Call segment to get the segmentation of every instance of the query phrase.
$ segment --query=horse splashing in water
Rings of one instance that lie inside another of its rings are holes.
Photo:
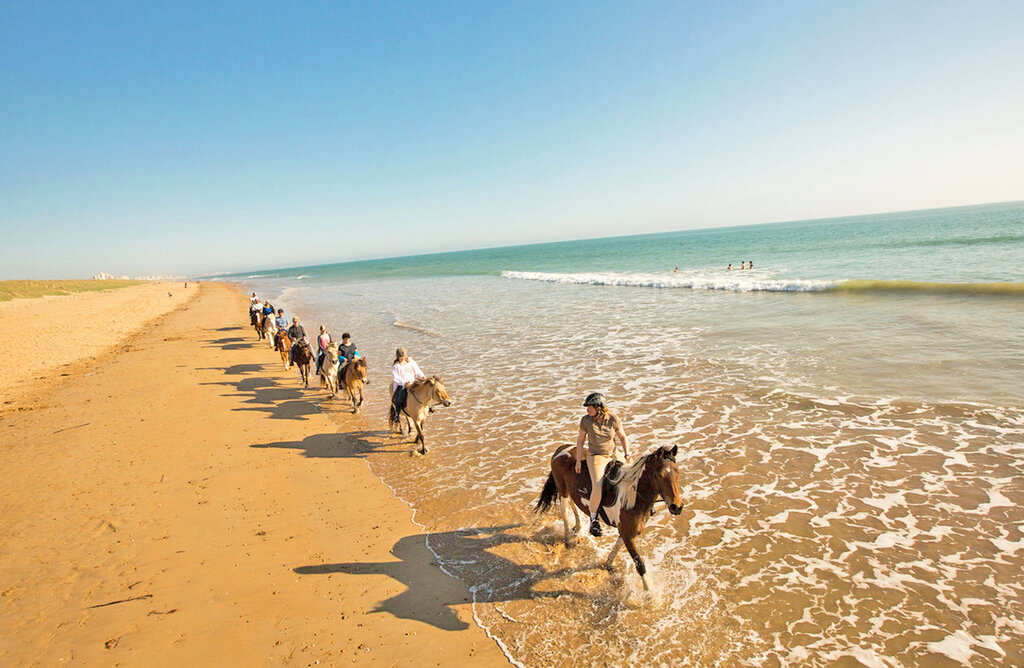
[[[433,405],[441,404],[447,407],[451,405],[451,398],[447,393],[441,378],[437,376],[430,377],[416,380],[408,385],[405,403],[404,407],[400,407],[397,416],[389,410],[389,426],[393,432],[396,425],[402,434],[402,416],[416,428],[416,434],[415,443],[420,444],[420,454],[426,454],[428,450],[425,444],[424,420]]]
[[[363,401],[363,385],[369,382],[367,376],[367,363],[363,357],[356,357],[340,369],[338,375],[338,382],[346,391],[353,406],[353,413],[358,413]]]
[[[294,363],[299,368],[300,376],[304,384],[308,389],[309,379],[313,357],[313,352],[307,340],[303,339],[294,344],[292,355]]]
[[[330,396],[334,397],[338,390],[338,376],[339,362],[337,346],[333,341],[328,346],[324,352],[322,361],[317,372],[320,378],[320,388],[326,388],[330,392]]]
[[[682,503],[678,483],[678,467],[675,460],[678,446],[660,448],[628,465],[623,464],[614,469],[609,465],[609,474],[602,478],[603,490],[599,518],[609,525],[617,528],[619,536],[605,564],[608,569],[613,568],[615,556],[623,544],[632,558],[646,590],[650,589],[646,576],[646,566],[635,545],[635,538],[642,533],[656,500],[664,500],[673,516],[682,513]],[[551,459],[551,470],[535,508],[535,512],[547,512],[557,497],[564,526],[566,547],[570,546],[570,532],[567,511],[567,501],[571,498],[575,523],[574,534],[580,530],[580,520],[577,507],[589,514],[590,478],[585,459],[578,475],[575,471],[574,444],[558,447]]]
[[[279,352],[285,369],[287,370],[289,363],[290,351],[292,342],[286,331],[288,330],[278,330],[274,339],[274,344],[275,350]]]

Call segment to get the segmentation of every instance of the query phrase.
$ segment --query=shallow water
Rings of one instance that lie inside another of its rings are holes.
[[[388,371],[395,346],[404,345],[427,373],[441,373],[455,403],[428,418],[428,456],[414,455],[408,438],[366,449],[370,467],[413,508],[442,567],[471,586],[478,620],[518,663],[535,666],[565,663],[567,646],[588,646],[583,664],[744,665],[1014,665],[1024,663],[1024,359],[1020,333],[1024,298],[962,294],[722,289],[655,287],[635,273],[612,269],[633,282],[584,280],[597,266],[542,268],[537,260],[483,274],[437,273],[392,277],[305,269],[248,279],[248,285],[304,318],[308,329],[323,321],[336,334],[349,329],[370,363],[372,381],[362,420],[368,431],[384,429]],[[643,454],[661,445],[677,445],[684,512],[675,518],[661,505],[639,542],[656,591],[646,594],[624,553],[612,574],[599,567],[615,539],[582,537],[566,550],[557,513],[533,515],[554,447],[574,440],[584,395],[603,391],[622,419],[634,453]],[[764,266],[743,276],[744,285],[851,279],[810,270]],[[739,281],[719,267],[681,269],[684,280]],[[925,280],[1001,280],[973,269],[973,275],[931,276]],[[667,284],[681,279],[677,273],[645,271]],[[991,241],[963,244],[969,255],[998,243]],[[950,248],[932,240],[909,248]],[[876,277],[898,280],[923,278],[879,273]]]

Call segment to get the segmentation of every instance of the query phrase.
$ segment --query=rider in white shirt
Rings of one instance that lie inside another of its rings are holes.
[[[393,405],[404,406],[406,386],[415,380],[426,378],[416,362],[409,358],[404,348],[397,348],[396,357],[392,369],[393,380],[392,389]],[[394,417],[397,419],[397,412]]]

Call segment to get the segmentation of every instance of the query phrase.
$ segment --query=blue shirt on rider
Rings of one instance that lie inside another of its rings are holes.
[[[278,316],[275,320],[275,325],[279,330],[283,330],[288,328],[288,323],[287,319],[283,316]]]

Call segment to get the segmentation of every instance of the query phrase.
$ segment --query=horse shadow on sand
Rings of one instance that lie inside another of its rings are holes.
[[[318,412],[308,389],[304,389],[299,385],[297,373],[294,386],[287,386],[272,378],[264,376],[248,376],[251,374],[265,371],[267,367],[281,369],[277,364],[238,364],[226,367],[205,367],[201,370],[220,370],[227,376],[247,376],[239,379],[202,383],[204,385],[219,385],[235,389],[229,396],[244,397],[243,403],[248,405],[231,410],[240,411],[253,411],[267,413],[269,418],[301,420]]]
[[[403,584],[407,589],[396,595],[380,602],[368,613],[387,613],[400,618],[416,620],[443,630],[454,631],[467,629],[469,625],[459,617],[454,608],[472,601],[493,603],[565,596],[586,597],[590,595],[564,589],[537,591],[532,586],[538,581],[564,575],[561,571],[553,573],[528,564],[519,564],[492,552],[492,548],[511,543],[531,543],[534,539],[509,532],[522,525],[513,524],[406,536],[397,541],[390,551],[398,561],[333,563],[296,567],[293,572],[302,575],[322,575],[340,573],[352,576],[385,575]],[[473,594],[458,580],[438,568],[431,547],[445,554],[453,554],[462,568],[467,568],[466,579],[478,583]]]
[[[308,436],[300,441],[286,441],[262,444],[255,444],[249,447],[261,449],[274,448],[302,450],[302,456],[309,458],[361,458],[367,453],[385,453],[408,454],[408,449],[400,452],[381,449],[381,440],[386,431],[372,431],[366,430],[348,432],[315,434]]]

